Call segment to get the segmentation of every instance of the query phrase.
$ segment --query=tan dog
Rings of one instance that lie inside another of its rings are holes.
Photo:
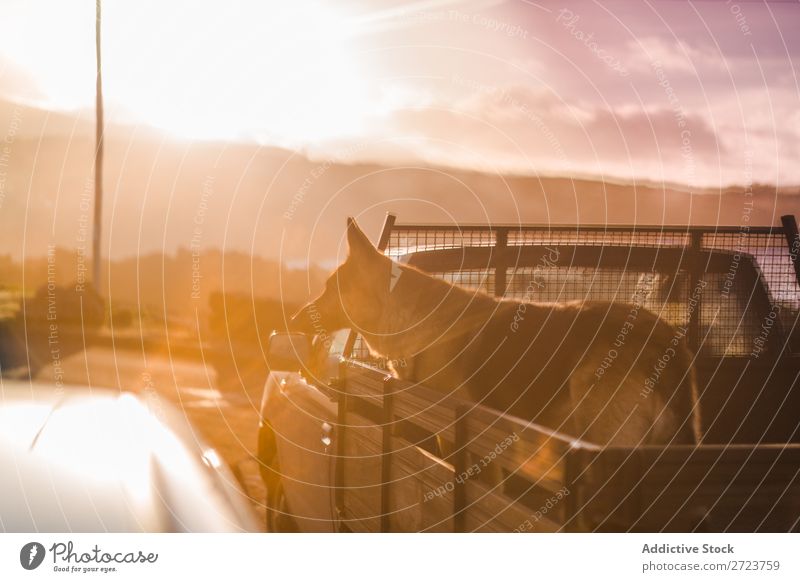
[[[291,319],[294,330],[316,333],[351,328],[360,332],[375,355],[408,364],[393,371],[397,376],[448,393],[457,394],[496,409],[601,444],[623,445],[696,443],[700,438],[700,422],[691,356],[674,328],[639,306],[603,302],[537,303],[503,300],[457,286],[392,261],[375,248],[353,220],[348,220],[349,257],[327,280],[325,291]]]

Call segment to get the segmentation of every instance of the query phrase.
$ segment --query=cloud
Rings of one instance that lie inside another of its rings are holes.
[[[625,63],[629,70],[644,73],[652,71],[653,63],[658,62],[663,69],[672,73],[682,73],[694,75],[699,71],[710,68],[719,69],[725,67],[725,62],[721,55],[710,45],[693,46],[684,40],[671,40],[659,37],[648,37],[628,41],[627,46],[629,56]]]
[[[408,109],[395,112],[392,118],[393,127],[399,135],[414,134],[425,139],[429,160],[459,165],[481,162],[485,169],[492,168],[502,171],[589,174],[608,173],[610,168],[627,177],[652,177],[692,184],[711,182],[711,173],[704,170],[704,165],[714,166],[729,155],[727,147],[706,118],[700,115],[683,113],[679,116],[674,110],[662,107],[637,108],[629,106],[616,108],[585,104],[566,103],[551,92],[520,86],[501,88],[474,84],[472,94],[453,104],[439,103],[436,107]]]

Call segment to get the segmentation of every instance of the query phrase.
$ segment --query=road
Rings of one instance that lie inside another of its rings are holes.
[[[215,370],[201,362],[171,358],[167,355],[97,347],[91,347],[85,352],[81,352],[64,359],[62,363],[64,384],[85,385],[96,387],[116,387],[144,395],[151,406],[157,407],[162,400],[170,403],[185,416],[201,438],[216,449],[233,470],[242,484],[257,515],[259,524],[264,524],[264,509],[265,490],[259,474],[256,455],[258,411],[260,402],[260,387],[250,387],[250,392],[243,390],[222,390],[218,388]],[[35,378],[45,382],[53,382],[53,369],[45,365]]]

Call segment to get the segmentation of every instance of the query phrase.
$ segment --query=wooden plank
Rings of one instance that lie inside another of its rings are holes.
[[[337,461],[343,464],[342,470],[343,488],[341,494],[343,509],[343,518],[347,526],[354,531],[376,532],[380,530],[381,451],[381,429],[376,426],[349,426],[350,420],[358,415],[347,414],[348,424],[344,446],[343,457]]]
[[[394,390],[394,415],[396,420],[409,422],[432,434],[437,435],[449,442],[454,442],[454,412],[459,404],[465,402],[455,397],[445,395],[420,385],[400,380],[396,380],[393,384]]]
[[[533,511],[515,500],[497,492],[496,488],[491,487],[475,479],[465,482],[466,504],[464,523],[466,531],[484,532],[512,532],[516,530],[536,532],[556,532],[562,527],[553,517],[559,518],[563,513],[563,506],[554,505],[552,510],[547,511],[548,515],[535,515],[537,510]]]
[[[347,502],[342,512],[342,520],[349,530],[359,533],[380,533],[380,523],[379,518],[374,517],[366,517],[372,512],[369,508],[363,504],[359,498],[355,497],[346,497]]]
[[[359,458],[367,456],[380,456],[382,449],[382,433],[381,428],[373,424],[368,424],[363,420],[364,424],[358,425],[349,425],[350,421],[359,415],[347,414],[347,422],[348,422],[345,447],[345,456],[353,455]]]
[[[387,374],[383,374],[354,361],[347,361],[347,373],[346,388],[348,396],[353,396],[361,398],[368,402],[377,406],[382,406],[383,394],[383,381]]]
[[[392,446],[391,483],[389,489],[390,531],[413,532],[423,531],[440,532],[452,532],[453,467],[402,438],[393,438]]]

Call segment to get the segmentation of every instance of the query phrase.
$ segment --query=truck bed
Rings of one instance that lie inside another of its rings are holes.
[[[800,531],[800,444],[756,444],[680,446],[600,447],[507,415],[387,376],[380,379],[356,361],[343,365],[347,388],[339,445],[341,485],[337,495],[343,523],[352,531],[703,531],[782,532]],[[448,445],[449,454],[440,456],[432,445],[435,435]]]

